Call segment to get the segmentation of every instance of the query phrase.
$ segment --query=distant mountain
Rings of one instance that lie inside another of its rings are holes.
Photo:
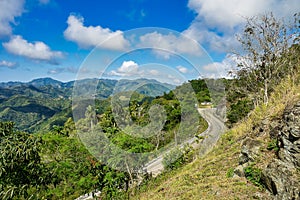
[[[167,92],[173,89],[175,89],[175,86],[170,84],[158,82],[157,80],[151,79],[146,79],[142,78],[144,79],[139,79],[133,80],[123,79],[119,81],[118,82],[115,87],[114,94],[125,91],[136,91],[136,92],[150,96],[154,96],[152,97],[163,95],[164,92]]]
[[[49,86],[58,87],[62,87],[64,83],[61,82],[53,79],[51,78],[38,78],[40,79],[36,79],[31,81],[27,83],[27,85],[31,85],[37,87]]]
[[[62,125],[68,118],[72,116],[71,103],[74,84],[78,84],[80,89],[78,92],[82,92],[86,97],[88,99],[94,98],[99,99],[105,99],[114,94],[124,91],[129,91],[133,90],[139,93],[151,96],[158,96],[175,88],[175,86],[168,84],[159,82],[155,80],[144,79],[130,80],[119,80],[121,81],[106,79],[85,79],[77,81],[63,82],[49,78],[39,78],[26,83],[22,82],[14,82],[0,83],[0,121],[14,121],[18,129],[33,132],[50,129],[54,125]],[[91,96],[86,95],[86,91],[89,91],[90,87],[95,84],[97,85],[96,89]]]

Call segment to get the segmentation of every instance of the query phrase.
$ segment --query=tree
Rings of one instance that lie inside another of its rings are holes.
[[[90,130],[93,130],[96,123],[97,123],[96,120],[96,114],[95,110],[93,106],[89,105],[86,109],[85,116],[88,121],[90,124]]]
[[[44,176],[43,167],[39,153],[40,153],[40,148],[42,141],[40,138],[33,135],[22,132],[15,131],[13,122],[0,122],[0,199],[24,198],[26,199],[33,196],[29,191],[32,187],[38,188],[44,185],[45,181]]]
[[[268,97],[273,86],[279,83],[282,78],[289,74],[289,70],[286,68],[291,68],[288,56],[292,44],[295,44],[297,38],[299,38],[299,20],[295,20],[291,25],[291,26],[283,20],[275,18],[273,14],[272,13],[250,18],[246,18],[247,22],[242,35],[238,36],[238,40],[244,50],[240,53],[235,53],[237,64],[237,71],[233,73],[238,82],[241,87],[237,88],[244,93],[249,94],[255,105],[262,101],[266,104],[268,103]],[[294,19],[297,19],[300,15],[296,14]],[[283,59],[288,59],[285,63]]]

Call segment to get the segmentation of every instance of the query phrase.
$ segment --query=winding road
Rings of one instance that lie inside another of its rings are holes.
[[[216,108],[208,108],[204,109],[198,108],[198,111],[203,118],[208,122],[208,127],[205,131],[198,135],[203,137],[205,139],[202,139],[199,143],[197,137],[194,137],[188,140],[183,144],[179,145],[181,149],[185,144],[189,144],[191,146],[195,149],[197,149],[199,153],[200,154],[197,155],[202,156],[209,152],[216,143],[220,137],[222,133],[226,130],[226,128],[223,121],[216,115]],[[159,156],[153,160],[148,163],[144,168],[145,171],[152,174],[154,177],[161,173],[164,169],[163,162],[163,158],[165,154],[169,153],[169,150],[162,155]]]
[[[202,156],[209,152],[216,143],[220,137],[222,133],[226,130],[226,128],[223,121],[216,115],[216,109],[214,108],[210,108],[202,109],[198,108],[198,111],[203,118],[208,122],[208,128],[203,132],[198,135],[201,136],[205,139],[203,139],[199,142],[197,142],[198,138],[194,137],[188,140],[179,146],[182,148],[186,144],[190,144],[193,148],[198,150],[199,152],[198,156]],[[151,161],[144,167],[144,171],[151,173],[153,177],[154,177],[158,175],[164,170],[163,162],[163,156],[171,151],[166,151],[164,154],[159,156]],[[97,192],[93,194],[92,192],[88,194],[83,195],[77,198],[76,200],[83,200],[94,199],[93,195],[99,195],[100,193],[98,190]]]

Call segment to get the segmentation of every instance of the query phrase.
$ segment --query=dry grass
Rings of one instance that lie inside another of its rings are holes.
[[[263,120],[267,120],[271,121],[281,116],[286,106],[293,104],[299,97],[300,85],[294,85],[289,78],[281,83],[271,95],[269,104],[258,107],[253,111],[249,117],[238,124],[233,128],[225,133],[211,152],[202,158],[198,158],[193,162],[179,169],[164,174],[148,182],[141,191],[136,194],[132,199],[143,199],[147,200],[152,199],[166,199],[170,200],[177,199],[262,199],[272,199],[265,190],[255,186],[244,178],[235,178],[227,177],[228,172],[238,166],[238,159],[240,151],[240,144],[242,139],[246,137],[255,137],[266,145],[269,141],[268,135],[264,134],[257,136],[253,127],[259,126]],[[260,157],[258,158],[256,166],[262,168],[274,157],[274,153],[266,150],[266,148],[262,148]]]

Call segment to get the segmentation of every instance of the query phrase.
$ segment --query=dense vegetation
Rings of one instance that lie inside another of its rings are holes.
[[[300,84],[300,23],[299,14],[294,15],[294,19],[291,24],[276,18],[271,14],[266,14],[247,19],[244,35],[238,36],[244,50],[235,54],[237,62],[237,68],[232,71],[234,79],[226,80],[228,107],[227,123],[232,128],[225,132],[220,140],[210,153],[181,168],[166,173],[155,179],[150,180],[147,184],[139,189],[133,199],[182,199],[299,199],[299,168],[282,168],[290,172],[289,176],[279,170],[280,165],[274,165],[272,176],[266,173],[272,165],[281,159],[278,152],[292,151],[294,161],[298,162],[296,137],[290,135],[294,132],[299,132],[297,123],[287,127],[277,126],[278,121],[288,121],[289,126],[292,120],[284,117],[284,113],[295,118],[294,113],[287,113],[286,109],[291,107],[300,100],[299,92]],[[293,145],[293,149],[280,138],[283,131],[289,132]],[[241,157],[246,154],[251,154],[257,150],[257,153],[247,163],[241,162]],[[295,180],[296,192],[289,192],[294,186],[290,186],[288,180]],[[247,140],[260,146],[250,145],[246,143]],[[270,180],[270,184],[267,183],[266,179]]]
[[[222,102],[222,87],[213,87],[217,90],[212,93],[206,84],[213,85],[215,80],[192,80],[170,91],[168,86],[158,86],[151,84],[132,92],[126,88],[136,85],[135,81],[120,82],[121,90],[111,93],[116,81],[104,80],[99,81],[94,105],[89,105],[89,99],[82,99],[81,103],[72,106],[83,114],[75,121],[71,116],[71,99],[73,82],[63,83],[49,79],[40,79],[29,83],[13,83],[0,84],[0,118],[4,122],[0,122],[0,198],[6,199],[72,199],[91,191],[101,191],[101,199],[126,199],[135,192],[142,193],[148,183],[153,187],[165,182],[164,176],[169,179],[173,172],[166,174],[157,179],[149,179],[146,174],[142,185],[137,184],[141,178],[134,167],[125,162],[128,170],[124,171],[111,168],[94,157],[84,146],[80,140],[84,140],[83,134],[93,139],[95,131],[99,131],[115,145],[128,152],[135,153],[155,152],[168,145],[175,143],[182,143],[186,138],[196,135],[207,128],[207,124],[195,110],[195,106],[202,102],[211,102],[215,107]],[[221,176],[223,171],[229,179],[233,173],[232,165],[228,159],[237,160],[240,137],[244,137],[240,130],[249,131],[254,128],[255,120],[262,120],[262,114],[272,115],[272,108],[276,107],[276,103],[286,105],[280,100],[276,100],[272,92],[276,92],[282,96],[288,93],[287,88],[282,92],[280,88],[282,80],[287,81],[292,88],[298,88],[299,82],[299,20],[295,14],[295,25],[289,30],[282,21],[275,19],[272,14],[257,18],[248,19],[244,34],[238,38],[245,50],[241,53],[237,53],[237,69],[232,80],[225,80],[228,94],[228,110],[227,119],[230,126],[244,119],[252,110],[254,114],[248,119],[253,125],[246,124],[244,129],[243,122],[238,128],[228,131],[222,138],[212,157],[202,158],[203,162],[197,161],[192,164],[192,168],[186,167],[194,173],[178,171],[183,174],[176,177],[188,188],[206,178],[219,184],[213,176]],[[192,161],[196,152],[187,146],[184,150],[176,149],[164,158],[166,163],[173,156],[178,154],[178,160],[171,165],[165,166],[169,169],[178,169],[184,163]],[[260,170],[252,166],[246,170],[246,178],[260,186],[258,175]],[[163,125],[158,134],[148,137],[140,137],[130,133],[145,134],[157,129],[157,125]],[[123,161],[116,152],[114,158],[107,158],[108,162],[116,166],[121,165]],[[226,179],[225,185],[231,183],[242,191],[245,183]],[[181,132],[178,132],[179,124],[188,119]],[[81,87],[88,87],[91,80],[85,80]],[[200,126],[195,128],[191,119],[195,119]],[[198,189],[206,191],[207,186],[200,184]],[[101,145],[101,137],[96,140],[92,140],[97,145]],[[155,118],[151,113],[166,113]],[[196,96],[187,89],[191,85]],[[188,198],[198,196],[199,192],[186,197]],[[36,133],[34,134],[21,131],[21,129]],[[110,149],[110,146],[104,146],[103,150]],[[252,184],[250,192],[256,190]],[[151,123],[151,121],[158,122],[162,120],[164,123]],[[149,196],[141,194],[145,198],[158,196]],[[212,172],[212,164],[217,174]],[[80,139],[75,130],[79,130]],[[164,187],[157,190],[164,192]],[[194,170],[202,169],[201,173]],[[120,122],[126,122],[123,127]],[[159,89],[159,93],[153,92]],[[175,192],[181,188],[175,188]],[[282,111],[278,109],[276,113]]]
[[[50,129],[55,125],[62,126],[67,119],[72,116],[71,103],[72,92],[73,92],[74,81],[64,83],[48,78],[40,78],[27,83],[16,82],[0,83],[0,117],[2,121],[14,121],[17,129],[29,132],[33,132],[46,131]],[[141,79],[134,81],[128,80],[124,80],[117,86],[121,89],[125,91],[129,90],[134,85],[142,84],[146,85],[142,88],[138,88],[138,92],[150,95],[160,95],[174,88],[172,85],[159,83],[153,80],[146,80]],[[94,97],[99,100],[108,98],[112,94],[117,82],[116,80],[110,80],[84,79],[86,80],[77,81],[77,84],[81,84],[82,88],[88,88],[93,83],[97,83],[97,90]]]
[[[49,79],[40,79],[28,84],[14,83],[2,84],[2,106],[20,112],[20,120],[16,120],[5,115],[1,120],[10,120],[20,124],[17,129],[13,122],[0,122],[0,129],[1,136],[0,183],[1,190],[0,195],[2,199],[40,199],[44,198],[51,199],[73,199],[85,193],[93,191],[101,191],[101,196],[105,199],[127,197],[126,191],[140,178],[133,168],[126,172],[114,170],[92,156],[82,143],[76,133],[76,128],[90,132],[94,128],[100,127],[109,139],[116,145],[129,152],[154,152],[173,142],[177,136],[176,142],[183,142],[188,135],[175,135],[182,118],[190,113],[194,113],[200,125],[195,134],[206,129],[207,124],[195,111],[193,100],[210,101],[210,94],[204,80],[194,80],[190,82],[197,96],[194,100],[193,95],[186,92],[190,84],[186,83],[171,91],[166,91],[160,96],[151,96],[153,90],[162,88],[147,85],[136,92],[119,92],[107,98],[96,98],[94,107],[84,104],[77,108],[84,110],[84,115],[77,123],[77,128],[71,116],[70,103],[70,88],[61,85],[62,83]],[[160,105],[165,109],[166,117],[161,132],[151,137],[143,138],[135,137],[125,133],[129,130],[124,130],[117,125],[111,104],[114,98],[118,100],[116,103],[122,104],[121,99],[129,95],[129,106],[124,108],[129,112],[123,117],[144,128],[153,120],[159,120],[151,118],[151,106]],[[31,130],[30,126],[23,129],[38,131],[34,134],[18,131],[29,122],[33,124],[37,122],[30,118],[34,113],[39,114],[41,119],[44,126],[36,126]],[[26,122],[21,116],[28,113]],[[24,90],[19,91],[20,84]],[[15,113],[9,113],[16,117]],[[113,162],[121,162],[117,160]]]

